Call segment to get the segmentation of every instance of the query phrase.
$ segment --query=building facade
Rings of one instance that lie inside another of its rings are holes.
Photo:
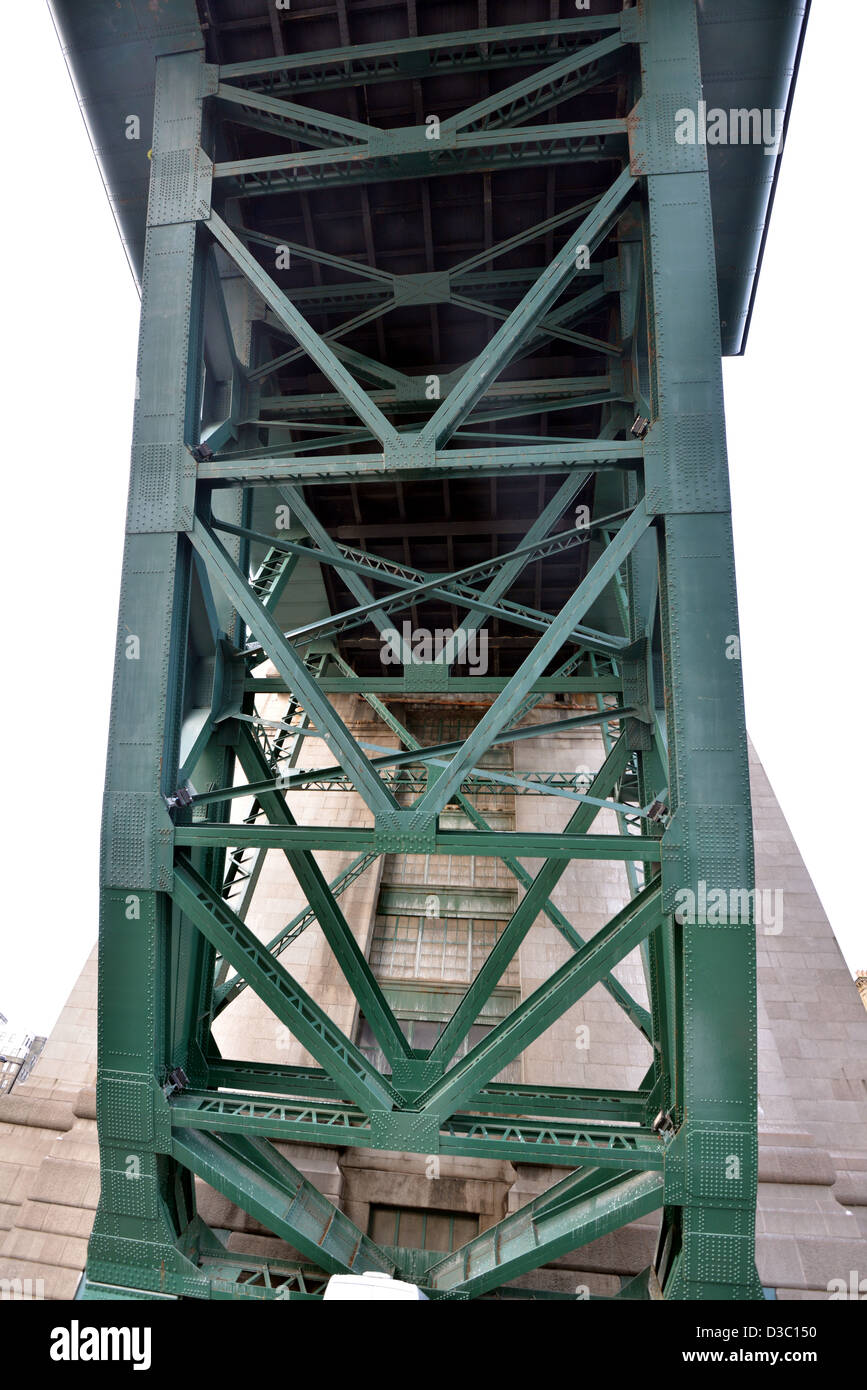
[[[42,1036],[35,1036],[25,1032],[0,1031],[0,1094],[7,1094],[16,1085],[25,1081],[36,1065],[46,1042],[46,1038]]]

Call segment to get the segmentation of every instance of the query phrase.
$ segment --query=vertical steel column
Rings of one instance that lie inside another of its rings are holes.
[[[666,1298],[736,1299],[760,1296],[753,1244],[757,1171],[754,925],[741,914],[742,894],[754,886],[747,752],[740,666],[728,656],[738,623],[726,458],[715,256],[705,147],[675,143],[675,111],[697,108],[702,94],[695,0],[655,0],[639,13],[643,84],[632,143],[632,170],[647,174],[650,228],[648,262],[654,368],[652,427],[645,456],[648,508],[663,518],[660,572],[672,815],[663,843],[664,908],[670,913],[689,900],[697,906],[674,923],[675,1001],[680,1046],[675,1068],[673,1104],[677,1134],[668,1147],[665,1174],[666,1209],[659,1274]]]
[[[165,799],[176,790],[192,551],[181,533],[193,524],[196,467],[184,444],[198,438],[201,383],[201,288],[204,264],[197,223],[210,212],[210,163],[200,149],[203,64],[201,51],[158,58],[131,474],[107,770],[101,874],[99,1058],[97,1091],[102,1189],[88,1257],[89,1281],[153,1289],[153,1270],[160,1270],[165,1292],[191,1292],[203,1283],[178,1244],[194,1216],[191,1175],[171,1159],[170,1119],[163,1086],[168,1068],[187,1059],[173,1056],[175,1020],[188,1018],[190,1007],[178,1002],[176,979],[188,977],[191,997],[198,992],[197,983],[179,960],[172,909],[173,830]]]

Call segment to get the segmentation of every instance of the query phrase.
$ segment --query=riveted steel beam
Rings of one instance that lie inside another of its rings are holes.
[[[660,518],[659,592],[667,709],[667,758],[673,814],[662,838],[663,910],[674,912],[677,892],[708,885],[749,890],[753,883],[752,839],[747,750],[739,661],[727,658],[729,635],[738,631],[723,409],[719,319],[706,148],[677,145],[666,111],[698,103],[702,91],[695,7],[689,0],[670,0],[665,6],[646,6],[641,42],[643,85],[633,116],[632,161],[646,175],[648,231],[645,248],[653,356],[650,385],[654,440],[647,475],[647,503]],[[662,1000],[680,1034],[672,1057],[671,1105],[678,1128],[665,1187],[665,1218],[657,1274],[665,1297],[747,1299],[761,1296],[753,1248],[757,1166],[754,924],[730,910],[723,926],[675,921],[663,938],[675,996]]]
[[[288,101],[245,90],[220,81],[215,94],[216,99],[230,107],[229,115],[235,114],[237,119],[249,119],[251,113],[264,113],[272,119],[264,123],[264,128],[293,140],[299,140],[316,145],[336,143],[344,144],[347,138],[366,143],[378,133],[373,127]]]
[[[197,520],[191,533],[192,541],[253,631],[271,654],[283,677],[300,696],[347,771],[371,808],[379,811],[396,809],[397,803],[370,766],[369,762],[333,707],[322,695],[300,657],[285,639],[274,619],[252,590],[244,576],[227,551],[205,522]]]
[[[638,11],[440,35],[410,35],[353,47],[345,6],[338,6],[341,48],[210,67],[200,51],[159,56],[135,442],[104,839],[98,1103],[104,1186],[89,1255],[90,1290],[116,1285],[183,1296],[244,1296],[245,1270],[195,1215],[194,1172],[317,1264],[256,1273],[274,1296],[318,1297],[326,1270],[398,1269],[264,1139],[556,1165],[579,1171],[431,1271],[431,1297],[476,1297],[665,1202],[659,1258],[639,1286],[676,1298],[753,1297],[754,1071],[750,924],[679,923],[674,896],[702,880],[750,888],[749,811],[739,677],[722,640],[736,629],[706,151],[676,145],[669,115],[701,95],[694,0],[666,0]],[[383,853],[498,858],[524,894],[432,1048],[415,1050],[338,899]],[[653,1064],[631,1092],[492,1082],[597,982],[653,1046]],[[316,921],[387,1062],[381,1071],[277,956]],[[462,1057],[460,1048],[539,912],[572,948],[570,958]],[[286,1067],[219,1059],[212,1022],[248,987],[318,1065]],[[623,863],[632,900],[587,941],[551,896],[565,868],[578,860]],[[401,608],[432,611],[454,614],[444,659],[420,673],[404,648],[402,676],[355,674]],[[482,767],[490,748],[572,733],[598,726],[607,756],[589,788],[565,769]],[[483,711],[468,736],[427,746],[411,735],[386,700],[481,696]],[[268,848],[286,857],[305,902],[267,944],[244,922]],[[502,792],[579,801],[562,833],[497,829],[473,799]],[[515,674],[451,678],[458,614],[471,627],[495,623],[495,653]],[[440,252],[432,191],[446,174],[479,203],[478,231]],[[417,207],[418,245],[386,263],[376,215]],[[322,823],[317,789],[356,790],[376,823]],[[356,693],[402,748],[352,733],[330,697]],[[380,129],[375,87],[400,79],[412,90],[412,126]],[[541,203],[531,188],[507,220],[494,217],[505,170],[543,169]],[[309,264],[312,284],[283,290],[252,251],[281,248]],[[424,511],[441,486],[445,567],[414,554]],[[444,343],[468,319],[492,335],[472,362],[440,364]],[[524,724],[544,693],[593,695],[597,708]],[[273,488],[306,532],[267,536],[259,488]],[[454,557],[468,530],[452,524],[465,497],[490,543],[472,564]],[[501,554],[500,516],[507,487],[527,510],[523,541]],[[332,192],[359,184],[358,227],[333,237]],[[636,947],[646,968],[647,1008],[611,972]],[[428,80],[453,76],[454,98],[423,126]],[[336,580],[329,612],[304,607],[309,572]],[[334,763],[300,770],[296,762],[307,738],[324,739]],[[121,1182],[125,1152],[142,1152],[145,1184],[134,1194]],[[391,532],[369,532],[372,499],[395,498]],[[355,856],[329,884],[314,857],[322,850]],[[587,497],[593,519],[551,534],[566,509]],[[616,814],[619,834],[591,833],[600,808]],[[446,830],[439,817],[454,801],[470,828]],[[275,721],[260,696],[286,693],[290,709]],[[568,585],[561,578],[581,546],[589,558]],[[568,597],[543,598],[549,569]],[[406,332],[431,335],[405,354]],[[738,1158],[734,1187],[720,1159]],[[649,1124],[662,1110],[666,1138]]]
[[[318,914],[316,907],[308,904],[267,944],[267,951],[276,957],[280,955],[287,945],[317,920]],[[376,853],[368,852],[358,855],[328,886],[330,894],[336,899],[362,875],[379,857]],[[247,988],[247,981],[237,974],[224,979],[215,976],[214,1012],[215,1017]]]
[[[190,597],[195,578],[183,530],[191,523],[195,494],[194,463],[184,447],[202,417],[201,343],[209,264],[200,225],[209,212],[209,162],[199,144],[202,120],[202,52],[161,56],[156,65],[156,105],[144,263],[137,391],[106,781],[100,875],[100,1001],[97,1088],[102,1189],[88,1249],[88,1276],[98,1283],[153,1289],[173,1293],[206,1291],[184,1234],[196,1214],[192,1181],[167,1154],[162,1080],[179,1061],[194,1070],[200,1042],[196,1022],[201,984],[209,965],[206,951],[171,914],[171,823],[164,798],[176,788]],[[223,781],[229,772],[225,757],[214,757],[208,769]],[[129,1182],[128,1154],[136,1154],[138,1181]],[[207,855],[200,864],[206,874],[215,872]],[[184,967],[171,970],[173,952]]]
[[[592,834],[558,834],[543,832],[449,830],[432,833],[432,852],[445,855],[616,860],[660,862],[660,840],[638,835]],[[374,830],[337,827],[332,825],[288,827],[236,824],[230,826],[214,823],[175,826],[174,841],[177,846],[195,848],[251,845],[270,849],[341,850],[358,853],[378,848]]]
[[[308,459],[295,457],[235,460],[229,454],[198,464],[198,475],[201,481],[250,486],[297,482],[306,485],[339,481],[359,481],[394,478],[409,479],[417,477],[449,478],[462,475],[493,476],[504,474],[562,473],[570,469],[635,468],[643,456],[643,447],[638,441],[585,439],[566,444],[529,446],[510,449],[486,448],[440,450],[414,453],[412,448],[387,454],[334,455]]]
[[[466,132],[431,138],[432,127],[426,125],[377,132],[376,138],[363,144],[215,163],[212,176],[226,185],[231,196],[260,197],[311,188],[322,189],[387,180],[475,173],[494,167],[549,165],[555,163],[580,163],[622,157],[626,128],[625,119],[614,119]]]
[[[256,88],[260,86],[272,90],[321,90],[379,82],[453,71],[519,66],[534,62],[547,62],[560,50],[573,51],[588,35],[621,30],[620,15],[583,16],[563,20],[418,36],[354,46],[221,65],[220,76]]]
[[[625,1124],[644,1121],[648,1092],[607,1090],[599,1088],[539,1087],[514,1083],[492,1083],[472,1095],[467,1108],[473,1111],[493,1111],[500,1115],[570,1116],[587,1120],[614,1119]],[[208,1074],[211,1088],[276,1093],[287,1099],[308,1097],[326,1100],[342,1099],[336,1082],[321,1068],[276,1065],[221,1058],[210,1061]]]
[[[175,867],[172,898],[188,918],[238,971],[290,1030],[344,1087],[350,1098],[363,1105],[389,1108],[400,1101],[397,1095],[361,1052],[329,1019],[327,1015],[268,952],[215,891],[191,866],[178,862]]]
[[[661,895],[658,886],[651,885],[639,894],[541,987],[518,1007],[419,1098],[420,1107],[445,1116],[479,1085],[484,1085],[569,1007],[658,926],[660,921]]]
[[[403,1148],[410,1151],[565,1166],[591,1165],[621,1171],[661,1171],[665,1162],[662,1140],[645,1127],[606,1125],[520,1118],[514,1119],[457,1114],[440,1123],[434,1121],[421,1141],[414,1139],[411,1126],[418,1112],[407,1111]],[[223,1134],[228,1132],[271,1137],[288,1141],[355,1147],[377,1146],[371,1117],[356,1107],[322,1101],[294,1101],[221,1091],[214,1092],[189,1089],[170,1098],[171,1127]]]
[[[574,694],[585,693],[618,694],[622,689],[622,681],[618,676],[608,675],[575,676],[571,675],[543,677],[535,681],[528,694],[541,695],[561,692]],[[319,681],[320,689],[327,693],[363,693],[371,690],[385,697],[395,698],[406,693],[404,677],[372,676],[324,676]],[[446,683],[446,693],[463,694],[497,694],[505,688],[508,680],[504,677],[450,677]],[[287,693],[286,683],[279,677],[253,677],[246,678],[244,685],[246,691],[257,693]]]
[[[242,1134],[214,1134],[175,1127],[172,1136],[172,1154],[199,1177],[284,1238],[305,1257],[331,1273],[359,1273],[373,1270],[394,1277],[397,1271],[394,1261],[363,1233],[266,1140]]]
[[[612,1174],[601,1169],[580,1169],[518,1211],[510,1215],[431,1268],[426,1278],[429,1288],[478,1296],[540,1266],[540,1257],[546,1263],[657,1209],[662,1204],[662,1176],[653,1172],[638,1174]]]

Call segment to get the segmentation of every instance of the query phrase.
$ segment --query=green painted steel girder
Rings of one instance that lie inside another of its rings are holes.
[[[618,676],[579,676],[543,677],[534,682],[528,695],[540,695],[557,693],[576,694],[592,693],[618,695],[622,690],[622,681]],[[318,680],[319,687],[325,694],[364,693],[369,691],[386,697],[395,697],[408,692],[405,677],[387,676],[374,677],[346,676],[324,676]],[[507,678],[501,677],[450,677],[445,683],[445,693],[462,694],[497,694],[505,688]],[[287,693],[288,687],[280,677],[254,677],[245,679],[244,690],[251,693]]]
[[[695,0],[651,0],[620,14],[410,38],[214,66],[197,38],[158,44],[136,416],[103,835],[98,1108],[103,1187],[89,1250],[87,1295],[246,1297],[244,1260],[225,1251],[196,1212],[194,1172],[298,1249],[311,1266],[251,1261],[266,1296],[317,1298],[327,1270],[422,1268],[420,1253],[380,1251],[265,1140],[438,1154],[574,1168],[563,1182],[426,1272],[432,1297],[490,1297],[507,1281],[663,1205],[659,1260],[633,1290],[691,1299],[758,1297],[752,1233],[756,1172],[752,924],[679,924],[674,896],[701,881],[751,888],[750,816],[740,675],[724,646],[737,627],[720,374],[720,344],[707,149],[677,146],[667,113],[702,96]],[[498,857],[524,895],[432,1048],[414,1051],[338,899],[382,854]],[[370,498],[440,484],[452,503],[483,479],[480,497],[537,475],[523,543],[489,559],[481,514],[479,562],[441,571],[347,546],[335,537],[333,496],[341,487],[361,515]],[[492,1081],[598,982],[652,1045],[653,1063],[633,1092]],[[435,671],[356,675],[340,642],[359,627],[379,642],[397,608],[444,604],[469,625],[514,624],[537,635],[510,675],[451,677],[454,638]],[[416,179],[429,245],[394,274],[379,265],[369,202],[345,244],[319,243],[318,192]],[[439,373],[442,396],[430,404],[386,312],[420,307],[431,315],[470,311],[494,330],[474,360]],[[277,958],[315,920],[388,1063],[382,1071]],[[287,1067],[218,1058],[211,1024],[248,987],[318,1065]],[[540,912],[571,948],[566,961],[462,1057],[460,1048]],[[597,723],[607,754],[588,789],[562,768],[513,774],[482,765],[491,748],[575,730]],[[416,83],[460,73],[467,101],[438,123],[387,129],[363,121],[359,90],[398,80]],[[551,896],[572,861],[624,862],[632,899],[587,941]],[[424,748],[383,701],[395,697],[491,696],[469,736]],[[492,829],[470,797],[496,788],[581,801],[562,833]],[[479,193],[488,215],[441,269],[429,232],[431,186],[446,174]],[[246,922],[268,848],[285,855],[304,898],[301,910],[266,944]],[[491,202],[502,195],[501,170],[547,169],[552,190],[543,219],[494,241]],[[581,544],[589,557],[564,600],[528,602],[515,585]],[[329,696],[359,693],[402,749],[356,738]],[[313,266],[314,285],[285,291],[250,249],[285,247]],[[374,824],[320,823],[316,789],[353,788]],[[267,488],[292,509],[307,537],[269,536],[252,518]],[[520,726],[544,693],[591,694],[596,710]],[[309,574],[339,575],[355,607],[308,610]],[[611,972],[636,948],[647,970],[648,1009]],[[551,531],[585,486],[593,488],[593,524]],[[267,738],[263,695],[291,697],[276,743]],[[334,764],[297,767],[307,737],[324,740]],[[327,883],[314,856],[322,850],[356,856]],[[552,340],[573,365],[559,378],[545,355]],[[123,1181],[128,1152],[142,1155],[142,1185]],[[471,828],[445,829],[439,818],[454,801]],[[593,833],[597,812],[615,811],[620,833]],[[472,75],[510,68],[498,91]],[[582,317],[602,311],[610,327],[583,332]],[[557,193],[556,167],[570,168],[571,194]],[[729,1183],[720,1158],[737,1155],[740,1177]],[[269,193],[267,231],[249,226]],[[331,388],[303,380],[303,359]],[[322,90],[328,110],[304,104]]]
[[[455,1291],[478,1296],[538,1267],[540,1255],[546,1263],[657,1209],[662,1203],[663,1179],[655,1173],[612,1175],[604,1170],[579,1170],[517,1212],[510,1215],[457,1251],[430,1268],[426,1282],[433,1289]]]
[[[490,448],[428,450],[413,446],[413,436],[402,436],[402,446],[385,454],[334,455],[306,458],[295,457],[234,460],[230,453],[199,464],[197,473],[202,482],[229,485],[257,486],[291,483],[307,485],[342,482],[478,476],[561,474],[572,469],[636,469],[643,455],[643,446],[637,441],[616,440],[608,441],[577,440],[568,445],[543,445],[508,449]]]
[[[281,1153],[265,1140],[240,1133],[226,1136],[173,1128],[172,1154],[194,1173],[290,1242],[303,1256],[331,1273],[355,1273],[374,1271],[395,1276],[395,1263],[312,1185]]]
[[[255,90],[259,86],[274,90],[304,85],[316,90],[396,80],[459,69],[518,67],[535,61],[547,63],[559,51],[573,52],[587,34],[621,30],[620,15],[584,16],[563,20],[417,36],[344,48],[221,65],[220,77],[243,81]]]
[[[304,1040],[305,1047],[339,1078],[351,1098],[364,1104],[388,1108],[398,1100],[393,1089],[315,1002],[270,955],[206,880],[190,867],[178,864],[175,870],[172,896],[176,904],[256,991],[293,1034]]]
[[[574,1167],[589,1164],[621,1171],[662,1171],[665,1155],[663,1141],[648,1128],[636,1126],[618,1127],[572,1122],[455,1115],[443,1122],[436,1121],[420,1127],[418,1111],[403,1111],[394,1123],[389,1144],[378,1143],[373,1119],[358,1108],[318,1101],[301,1102],[219,1092],[188,1091],[171,1098],[170,1109],[173,1128],[264,1136],[290,1141],[357,1147],[393,1147],[395,1139],[407,1151]]]
[[[661,857],[659,839],[637,835],[548,833],[544,832],[443,830],[432,833],[430,841],[432,853],[461,856],[623,860],[658,863]],[[173,841],[179,848],[236,847],[247,845],[271,849],[325,850],[340,849],[355,853],[377,848],[376,830],[345,828],[337,826],[293,827],[234,824],[177,825]]]
[[[432,139],[429,125],[377,132],[376,139],[366,143],[286,155],[263,156],[257,159],[218,162],[214,167],[214,177],[226,183],[230,197],[254,197],[432,176],[451,177],[488,171],[492,168],[531,167],[618,160],[624,153],[626,121],[618,117],[614,119],[462,133]]]
[[[590,1088],[576,1089],[560,1086],[542,1088],[514,1083],[492,1082],[473,1095],[467,1104],[470,1111],[493,1111],[500,1115],[570,1116],[587,1120],[614,1119],[623,1124],[644,1122],[649,1092],[612,1091]],[[289,1099],[306,1096],[321,1099],[340,1099],[337,1085],[326,1072],[318,1068],[249,1062],[221,1058],[211,1061],[208,1068],[209,1082],[213,1088],[272,1092]]]
[[[280,955],[283,949],[318,918],[317,908],[308,903],[267,945],[266,950],[275,957]],[[329,893],[335,900],[362,875],[379,858],[377,854],[369,852],[357,856],[328,886]],[[215,1017],[247,987],[247,981],[237,974],[227,979],[219,972],[215,977],[214,1010]]]

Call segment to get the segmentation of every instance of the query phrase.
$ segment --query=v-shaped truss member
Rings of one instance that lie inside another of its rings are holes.
[[[312,854],[308,852],[286,850],[286,857],[308,902],[315,910],[322,929],[341,968],[390,1063],[412,1057],[412,1051],[389,1006],[369,964]],[[268,773],[267,760],[248,727],[239,728],[238,757],[243,768],[250,775]],[[273,823],[294,826],[296,822],[283,798],[275,792],[263,793],[259,799],[267,818]]]
[[[393,1260],[365,1235],[265,1139],[236,1134],[211,1134],[193,1129],[175,1128],[172,1138],[173,1155],[195,1174],[284,1239],[316,1265],[333,1273],[355,1273],[374,1271],[393,1275],[397,1272]]]
[[[393,445],[398,441],[397,432],[327,344],[312,328],[288,298],[265,272],[239,239],[214,211],[211,215],[209,225],[214,235],[280,320],[285,325],[376,438],[384,444]]]
[[[549,265],[471,366],[454,390],[448,395],[421,431],[420,439],[440,448],[469,414],[526,336],[535,328],[576,272],[578,249],[584,247],[591,251],[598,245],[613,223],[634,186],[635,180],[627,168],[621,174],[571,236],[553,263]]]
[[[286,640],[279,626],[253,591],[241,570],[205,522],[197,520],[191,535],[193,543],[287,682],[333,747],[367,803],[375,812],[390,811],[397,808],[397,802],[371,767],[368,760],[334,708],[320,690],[301,658]]]
[[[339,1077],[347,1095],[365,1109],[372,1107],[390,1109],[400,1099],[364,1055],[342,1032],[228,907],[217,891],[189,866],[178,864],[175,871],[173,897],[180,908],[289,1029],[334,1077]]]
[[[650,518],[640,505],[623,524],[610,544],[558,614],[551,622],[547,631],[526,658],[505,689],[486,712],[441,776],[422,796],[416,806],[419,814],[432,814],[440,812],[461,783],[468,769],[476,763],[495,737],[510,721],[535,680],[539,677],[594,601],[610,581],[650,522]]]
[[[475,1090],[484,1085],[580,998],[659,925],[661,908],[661,892],[657,881],[645,888],[579,951],[507,1017],[420,1097],[419,1105],[446,1117]]]
[[[616,1174],[600,1169],[580,1169],[431,1268],[426,1279],[430,1288],[440,1292],[460,1292],[476,1297],[661,1207],[663,1198],[663,1179],[660,1173]]]

